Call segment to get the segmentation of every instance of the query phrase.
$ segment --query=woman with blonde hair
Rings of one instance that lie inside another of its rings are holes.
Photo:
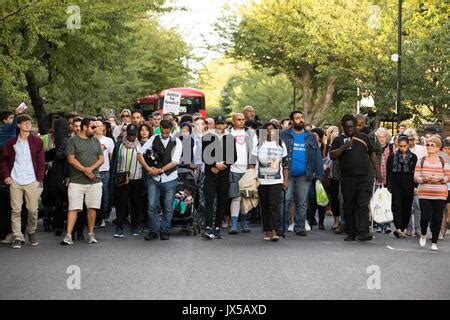
[[[439,235],[441,224],[448,195],[447,183],[450,179],[450,166],[443,158],[439,156],[439,151],[443,143],[440,138],[433,136],[428,138],[426,143],[427,155],[421,159],[418,159],[414,177],[419,186],[418,190],[421,213],[421,235],[419,243],[421,247],[425,247],[427,239],[426,237],[428,225],[430,225],[432,236],[432,243],[431,250],[436,251],[438,250],[437,242]]]

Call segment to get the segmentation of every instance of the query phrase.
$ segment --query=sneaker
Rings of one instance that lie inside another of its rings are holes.
[[[65,235],[61,243],[61,245],[73,245],[73,243],[72,236],[70,234],[66,234],[68,235]]]
[[[250,229],[246,228],[242,230],[242,233],[249,233],[252,231]]]
[[[29,242],[32,246],[36,246],[39,245],[39,242],[36,240],[35,233],[31,234],[28,234],[28,238]]]
[[[305,236],[303,237],[307,236],[307,235],[306,231],[300,231],[295,233],[297,234],[295,235],[300,236]]]
[[[158,234],[149,232],[144,238],[146,241],[150,241],[153,240],[158,239]]]
[[[382,226],[378,226],[376,230],[377,233],[382,233],[383,231],[383,230]]]
[[[114,235],[112,236],[115,238],[123,238],[124,236],[123,232],[123,228],[122,228],[118,226],[116,227],[116,231]]]
[[[438,251],[438,247],[436,243],[432,243],[431,248],[432,251]]]
[[[88,236],[88,243],[92,244],[97,243],[99,242],[96,240],[95,235],[94,233],[89,233]]]
[[[409,238],[410,237],[413,235],[413,231],[411,227],[408,227],[406,230],[406,234]]]
[[[293,232],[294,230],[294,224],[290,224],[288,228],[288,232]]]
[[[105,228],[106,226],[106,224],[105,219],[102,219],[102,221],[100,225],[98,226],[101,228]]]
[[[205,239],[214,239],[215,237],[213,229],[209,227],[207,227],[205,231],[205,232],[202,233],[202,238]]]
[[[217,239],[222,239],[221,231],[219,227],[216,227],[214,231],[214,237]]]
[[[348,235],[345,239],[344,237],[344,241],[356,241],[356,240],[355,236],[352,236]]]
[[[161,232],[160,235],[160,240],[169,240],[169,233],[167,232]]]
[[[420,236],[419,244],[422,248],[426,246],[426,242],[427,240],[426,236]]]
[[[441,233],[443,232],[439,232],[439,236],[438,239],[440,240],[444,240],[445,239],[443,234]]]
[[[139,229],[137,228],[132,228],[132,235],[135,236],[139,236],[140,234]]]
[[[390,234],[392,231],[391,227],[389,226],[385,229],[385,233],[388,234]]]
[[[11,248],[16,249],[21,249],[21,240],[14,240],[12,244]]]
[[[238,234],[238,231],[234,229],[232,229],[227,233],[230,234]]]

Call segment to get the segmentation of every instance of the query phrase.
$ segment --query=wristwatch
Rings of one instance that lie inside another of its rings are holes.
[[[164,173],[164,169],[163,168],[159,169],[161,170],[161,173],[159,174],[163,174]]]

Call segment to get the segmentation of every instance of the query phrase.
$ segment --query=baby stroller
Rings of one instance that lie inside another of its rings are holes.
[[[192,234],[196,237],[198,230],[198,226],[196,222],[195,196],[198,191],[197,178],[195,174],[192,170],[185,168],[178,168],[177,171],[178,175],[177,184],[177,193],[187,189],[192,193],[191,197],[192,199],[187,207],[183,208],[179,205],[175,206],[171,223],[171,227],[181,227],[182,231],[186,231],[188,235]],[[185,212],[182,212],[184,208]]]

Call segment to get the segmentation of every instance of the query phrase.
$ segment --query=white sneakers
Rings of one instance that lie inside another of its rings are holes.
[[[438,248],[437,244],[433,243],[432,242],[431,249],[433,251],[438,251]]]
[[[290,224],[288,228],[288,232],[293,232],[294,230],[294,224]]]
[[[422,248],[426,246],[427,237],[422,235],[420,238],[419,243]]]

